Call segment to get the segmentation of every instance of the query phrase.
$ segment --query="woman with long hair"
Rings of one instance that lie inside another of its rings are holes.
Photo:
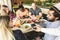
[[[9,28],[10,18],[9,16],[0,16],[0,39],[3,40],[27,40],[24,35],[19,29],[13,30],[12,29],[10,26]]]
[[[8,25],[10,20],[9,16],[0,16],[0,39],[3,40],[15,40],[15,39],[12,33],[12,31],[8,26],[10,25]]]

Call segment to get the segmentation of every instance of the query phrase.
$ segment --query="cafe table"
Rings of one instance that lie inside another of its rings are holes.
[[[24,33],[27,38],[31,40],[31,39],[35,39],[34,38],[39,36],[41,39],[44,35],[44,33],[40,32],[38,32],[34,31],[33,27],[35,26],[30,26],[27,28],[26,28],[21,25],[27,24],[25,23],[23,22],[26,20],[28,20],[26,22],[29,20],[31,20],[31,19],[21,19],[19,20],[23,23],[19,26],[21,27],[15,27],[11,29],[16,30],[17,29],[22,31],[22,33]],[[36,21],[38,22],[26,23],[29,24],[30,25],[31,24],[35,24],[37,28],[38,27],[42,27],[40,25],[45,21],[41,20],[37,21],[39,20]],[[36,28],[35,27],[35,29],[36,29]]]

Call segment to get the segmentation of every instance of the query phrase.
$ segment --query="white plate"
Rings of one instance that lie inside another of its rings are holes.
[[[19,28],[27,29],[30,29],[31,28],[31,24],[26,23],[24,24]]]

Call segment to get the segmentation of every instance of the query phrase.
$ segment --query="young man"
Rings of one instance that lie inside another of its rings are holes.
[[[31,18],[34,17],[38,16],[41,17],[42,17],[42,13],[40,8],[38,8],[34,2],[33,4],[32,2],[31,7],[29,11],[29,15],[30,13]]]
[[[46,24],[46,28],[43,28],[35,27],[38,28],[34,31],[40,31],[45,33],[45,35],[43,39],[44,40],[60,40],[60,3],[57,4],[53,6],[49,9],[47,17],[50,22],[47,22]]]

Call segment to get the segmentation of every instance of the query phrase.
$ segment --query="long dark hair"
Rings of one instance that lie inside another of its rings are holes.
[[[0,36],[2,40],[15,40],[14,35],[13,37],[12,31],[9,26],[9,24],[8,24],[10,20],[9,16],[0,16],[0,28],[2,35]],[[3,38],[2,39],[2,37],[3,37]]]

